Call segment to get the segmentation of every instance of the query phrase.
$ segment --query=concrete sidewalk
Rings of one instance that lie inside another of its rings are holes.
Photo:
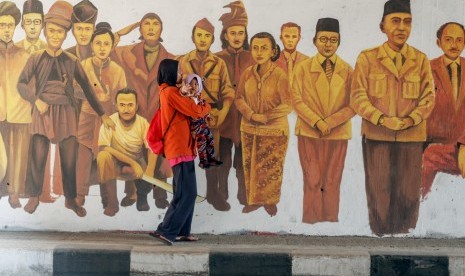
[[[0,232],[0,275],[465,275],[465,239],[432,239],[341,237],[315,237],[291,235],[262,235],[258,234],[236,235],[198,235],[202,239],[197,242],[178,242],[173,246],[166,246],[146,233],[110,232],[81,233],[45,232]]]

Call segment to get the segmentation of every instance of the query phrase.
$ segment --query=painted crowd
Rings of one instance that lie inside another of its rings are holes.
[[[465,29],[460,23],[446,22],[437,30],[437,46],[445,53],[434,60],[407,43],[412,27],[412,14],[409,0],[389,0],[385,3],[379,29],[387,38],[382,45],[362,51],[359,55],[354,69],[337,54],[341,40],[339,22],[336,18],[318,18],[313,41],[318,53],[310,57],[297,50],[301,35],[301,27],[293,22],[282,23],[279,41],[268,32],[247,33],[248,17],[242,1],[229,2],[219,20],[222,24],[219,39],[215,41],[215,26],[206,18],[200,19],[193,27],[191,35],[194,49],[187,53],[174,55],[162,45],[163,20],[154,12],[147,13],[137,22],[117,31],[107,22],[98,22],[98,8],[88,0],[84,0],[73,6],[65,1],[55,1],[46,12],[40,0],[26,0],[21,10],[11,1],[0,2],[0,181],[0,196],[8,201],[12,208],[22,208],[31,215],[44,203],[52,203],[63,194],[66,206],[80,217],[86,216],[85,201],[90,185],[99,185],[104,215],[115,216],[120,208],[135,205],[138,211],[149,211],[148,197],[151,191],[156,208],[164,209],[169,206],[167,192],[142,179],[143,175],[165,181],[173,175],[168,161],[150,152],[145,138],[149,124],[159,107],[158,67],[163,59],[179,60],[179,72],[185,77],[197,73],[202,97],[212,108],[207,122],[214,139],[215,158],[221,166],[200,166],[206,178],[206,201],[218,211],[230,211],[230,197],[237,197],[244,214],[263,208],[271,216],[277,215],[290,132],[288,116],[293,110],[297,116],[295,132],[303,180],[303,223],[338,222],[340,189],[348,143],[352,136],[351,118],[358,114],[362,119],[362,146],[370,229],[377,235],[407,233],[416,226],[421,198],[427,198],[438,171],[465,177],[465,127],[462,119],[465,113],[465,60],[460,56],[465,46]],[[120,39],[131,32],[140,32],[140,43],[120,45]],[[68,49],[62,49],[63,43],[71,33],[78,44]],[[125,196],[119,201],[117,197],[117,180],[123,180]],[[25,39],[12,42],[14,31],[24,31]],[[211,53],[210,46],[221,42],[222,52]],[[237,195],[229,195],[231,185],[237,185]],[[236,182],[227,181],[233,172]],[[52,155],[51,144],[57,145]]]

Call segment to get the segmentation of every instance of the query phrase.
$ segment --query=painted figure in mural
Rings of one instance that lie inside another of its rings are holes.
[[[248,20],[244,5],[241,1],[235,1],[223,7],[230,7],[232,12],[223,14],[220,18],[222,22],[223,26],[220,37],[223,50],[215,54],[225,61],[232,86],[236,90],[241,76],[245,69],[253,64],[253,59],[249,49],[247,28]],[[228,200],[228,177],[232,166],[235,168],[238,185],[237,197],[241,205],[247,205],[245,190],[245,183],[242,159],[242,148],[240,136],[240,130],[241,114],[233,103],[220,129],[220,151],[219,156],[224,163],[218,170],[218,178],[220,183],[220,187],[224,187],[219,191],[223,199]],[[232,156],[232,149],[234,146],[234,156]]]
[[[23,5],[23,10],[21,26],[25,32],[26,38],[16,43],[16,45],[26,50],[30,54],[36,51],[43,50],[47,47],[46,42],[40,39],[40,35],[44,25],[43,3],[38,0],[26,0]],[[51,182],[50,167],[50,158],[51,154],[49,153],[47,160],[44,178],[44,182],[43,191],[39,198],[40,202],[48,203],[55,202],[57,195],[63,194],[62,188],[60,160],[58,150],[56,150],[55,155],[54,165],[53,182]]]
[[[97,19],[98,9],[88,0],[82,0],[73,7],[73,13],[71,18],[72,22],[72,32],[75,39],[77,43],[76,46],[66,49],[66,51],[74,55],[81,61],[88,58],[92,56],[91,38],[95,28],[95,23]]]
[[[191,118],[190,121],[190,127],[192,135],[195,139],[199,160],[199,167],[206,169],[214,166],[218,166],[222,164],[222,162],[215,159],[214,138],[207,124],[207,120],[211,119],[208,113],[204,118],[197,119]],[[203,89],[201,77],[195,74],[189,74],[186,79],[185,85],[182,86],[180,90],[181,95],[185,97],[191,97],[197,105],[205,105],[206,101],[202,97],[201,93]]]
[[[103,185],[107,191],[108,201],[105,207],[104,214],[108,216],[114,216],[119,210],[116,182],[117,179],[135,179],[135,184],[138,188],[142,185],[151,185],[140,179],[144,173],[153,178],[157,156],[152,153],[148,148],[145,137],[149,126],[148,121],[140,115],[136,114],[138,106],[138,96],[136,92],[128,87],[117,92],[115,98],[117,112],[109,117],[115,124],[115,131],[101,125],[98,141],[100,151],[97,156],[97,160],[100,185]],[[141,196],[136,205],[147,205],[147,197]]]
[[[46,43],[40,39],[40,35],[43,28],[43,21],[44,17],[43,8],[42,2],[38,0],[26,0],[23,5],[23,10],[21,26],[25,32],[26,38],[18,42],[16,45],[26,50],[30,54],[36,51],[41,50],[46,48]]]
[[[293,82],[294,70],[297,64],[304,60],[310,58],[297,50],[297,46],[301,38],[301,27],[295,23],[291,22],[287,22],[281,26],[281,33],[280,38],[283,44],[284,49],[281,53],[279,58],[276,62],[278,66],[282,68],[287,74],[289,79],[290,87],[292,87]]]
[[[29,57],[28,53],[22,48],[15,45],[12,40],[14,32],[21,19],[21,12],[13,2],[8,1],[0,2],[0,113],[0,133],[4,140],[6,153],[8,161],[6,176],[0,184],[0,196],[9,195],[9,203],[12,208],[21,208],[19,197],[25,197],[25,178],[27,167],[27,163],[30,140],[31,104],[21,97],[16,86],[19,77]]]
[[[0,134],[0,182],[4,180],[3,179],[6,174],[7,162],[7,158],[4,143],[1,133]]]
[[[210,52],[210,48],[214,40],[214,27],[205,17],[196,23],[192,31],[192,40],[197,48],[188,53],[181,58],[179,62],[183,73],[187,75],[193,73],[201,76],[203,88],[202,94],[204,98],[212,107],[211,115],[212,119],[207,122],[213,134],[215,141],[216,160],[217,159],[222,161],[221,151],[222,145],[225,141],[221,135],[220,129],[229,111],[235,96],[235,92],[231,85],[227,66],[223,59]],[[227,200],[228,183],[222,176],[221,171],[218,167],[214,167],[205,171],[207,180],[207,200],[216,210],[223,211],[229,210],[230,206]]]
[[[127,86],[124,70],[117,64],[111,60],[109,56],[113,47],[114,39],[110,24],[106,22],[100,22],[97,26],[91,38],[91,44],[93,56],[80,62],[89,80],[90,84],[94,86],[95,95],[102,106],[106,115],[110,116],[116,111],[114,103],[116,92]],[[100,118],[86,100],[82,104],[79,119],[77,140],[79,144],[77,162],[77,178],[76,182],[77,188],[77,196],[76,201],[78,205],[82,206],[89,191],[89,185],[98,183],[96,167],[96,159],[99,147],[98,144],[101,122]],[[105,192],[101,193],[102,201],[105,206],[107,201]]]
[[[127,80],[128,86],[134,89],[138,94],[138,114],[150,122],[159,107],[159,90],[156,79],[160,63],[163,59],[175,57],[169,53],[161,43],[164,40],[160,37],[163,29],[163,23],[160,17],[154,13],[146,13],[140,21],[139,29],[141,36],[141,42],[132,45],[116,47],[112,55],[112,59],[124,69]],[[167,162],[163,157],[158,156],[155,171],[155,177],[164,181],[173,174]],[[125,192],[127,196],[121,200],[121,206],[129,206],[135,204],[137,197],[136,188],[134,183],[126,182]],[[163,209],[169,206],[166,191],[157,187],[153,187],[153,195],[156,207]],[[152,185],[145,187],[147,193],[144,195],[139,192],[141,196],[146,197],[152,188]],[[148,205],[143,208],[147,209]]]
[[[355,114],[350,105],[350,87],[353,69],[335,53],[340,45],[339,23],[337,19],[329,18],[320,18],[316,26],[316,35],[312,40],[318,51],[315,56],[305,60],[296,65],[292,93],[293,106],[298,116],[295,132],[298,137],[298,150],[304,178],[303,223],[313,223],[325,221],[338,222],[340,186],[347,149],[348,141],[351,137],[351,119]]]
[[[256,64],[248,68],[241,77],[238,88],[235,103],[242,115],[241,130],[241,136],[243,151],[243,162],[246,188],[247,204],[243,209],[242,213],[249,213],[263,206],[271,217],[277,214],[277,204],[280,199],[284,162],[289,138],[289,128],[287,116],[291,111],[291,102],[289,84],[286,73],[274,63],[279,58],[280,50],[271,34],[263,32],[253,36],[251,40],[252,55]]]
[[[463,25],[456,22],[448,22],[441,26],[437,32],[437,45],[443,50],[444,54],[436,59],[431,60],[431,64],[436,90],[436,95],[435,106],[427,122],[427,142],[430,143],[423,154],[422,193],[422,197],[426,197],[430,191],[435,177],[438,172],[443,172],[454,175],[461,175],[456,158],[458,149],[456,145],[457,140],[465,129],[463,121],[465,117],[465,70],[463,70],[465,63],[465,59],[460,57],[465,45],[465,31]]]
[[[159,224],[156,231],[150,233],[150,235],[161,240],[168,245],[172,245],[175,240],[195,241],[199,239],[191,234],[191,226],[193,217],[195,200],[197,193],[195,169],[194,164],[196,144],[190,132],[190,118],[196,119],[205,117],[212,108],[208,103],[204,105],[197,105],[190,97],[182,97],[176,85],[180,84],[182,80],[182,70],[176,60],[165,59],[161,63],[157,78],[160,86],[160,98],[162,125],[162,132],[165,135],[164,150],[166,157],[173,170],[173,184],[174,194],[170,205],[164,217],[163,222]],[[168,123],[173,117],[173,125]]]
[[[406,233],[417,224],[420,195],[423,145],[426,139],[426,120],[433,108],[435,99],[432,73],[426,55],[406,43],[412,29],[412,18],[409,1],[401,0],[390,0],[385,3],[383,16],[380,25],[381,31],[387,35],[387,42],[378,47],[362,51],[358,58],[353,77],[351,92],[351,106],[363,118],[362,127],[362,142],[364,162],[367,200],[369,211],[369,219],[371,230],[378,235],[400,233]]]
[[[39,196],[42,191],[46,158],[51,143],[56,143],[60,147],[61,166],[63,173],[63,186],[65,198],[65,207],[72,210],[79,216],[86,216],[86,210],[76,204],[76,157],[78,146],[76,139],[78,123],[77,118],[77,101],[74,94],[74,80],[78,83],[89,103],[96,113],[102,117],[103,124],[108,127],[115,127],[113,123],[108,116],[104,115],[104,111],[95,96],[95,92],[76,57],[63,51],[61,47],[71,26],[72,5],[65,1],[56,1],[45,16],[45,28],[44,32],[47,42],[46,50],[34,52],[29,59],[18,81],[18,90],[22,97],[31,103],[33,107],[32,115],[30,152],[29,161],[26,177],[26,187],[30,197],[28,202],[24,209],[28,213],[34,213],[39,203]]]

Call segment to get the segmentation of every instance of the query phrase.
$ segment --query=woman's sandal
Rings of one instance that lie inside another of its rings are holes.
[[[189,235],[191,236],[180,236],[176,237],[176,241],[187,242],[193,242],[198,241],[201,239],[195,236]]]
[[[162,235],[155,231],[154,232],[150,232],[149,235],[153,237],[158,239],[159,240],[163,243],[169,246],[172,246],[173,244],[173,242]]]

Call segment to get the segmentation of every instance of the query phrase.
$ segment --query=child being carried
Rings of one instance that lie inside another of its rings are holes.
[[[196,142],[199,160],[199,167],[205,169],[211,166],[220,166],[223,162],[215,159],[214,140],[213,136],[208,126],[206,121],[210,119],[209,113],[204,118],[196,119],[190,118],[190,128],[192,135]],[[185,97],[191,97],[195,101],[197,105],[205,105],[205,100],[200,96],[203,89],[201,78],[195,74],[189,74],[186,79],[185,83],[180,90],[181,95]]]

